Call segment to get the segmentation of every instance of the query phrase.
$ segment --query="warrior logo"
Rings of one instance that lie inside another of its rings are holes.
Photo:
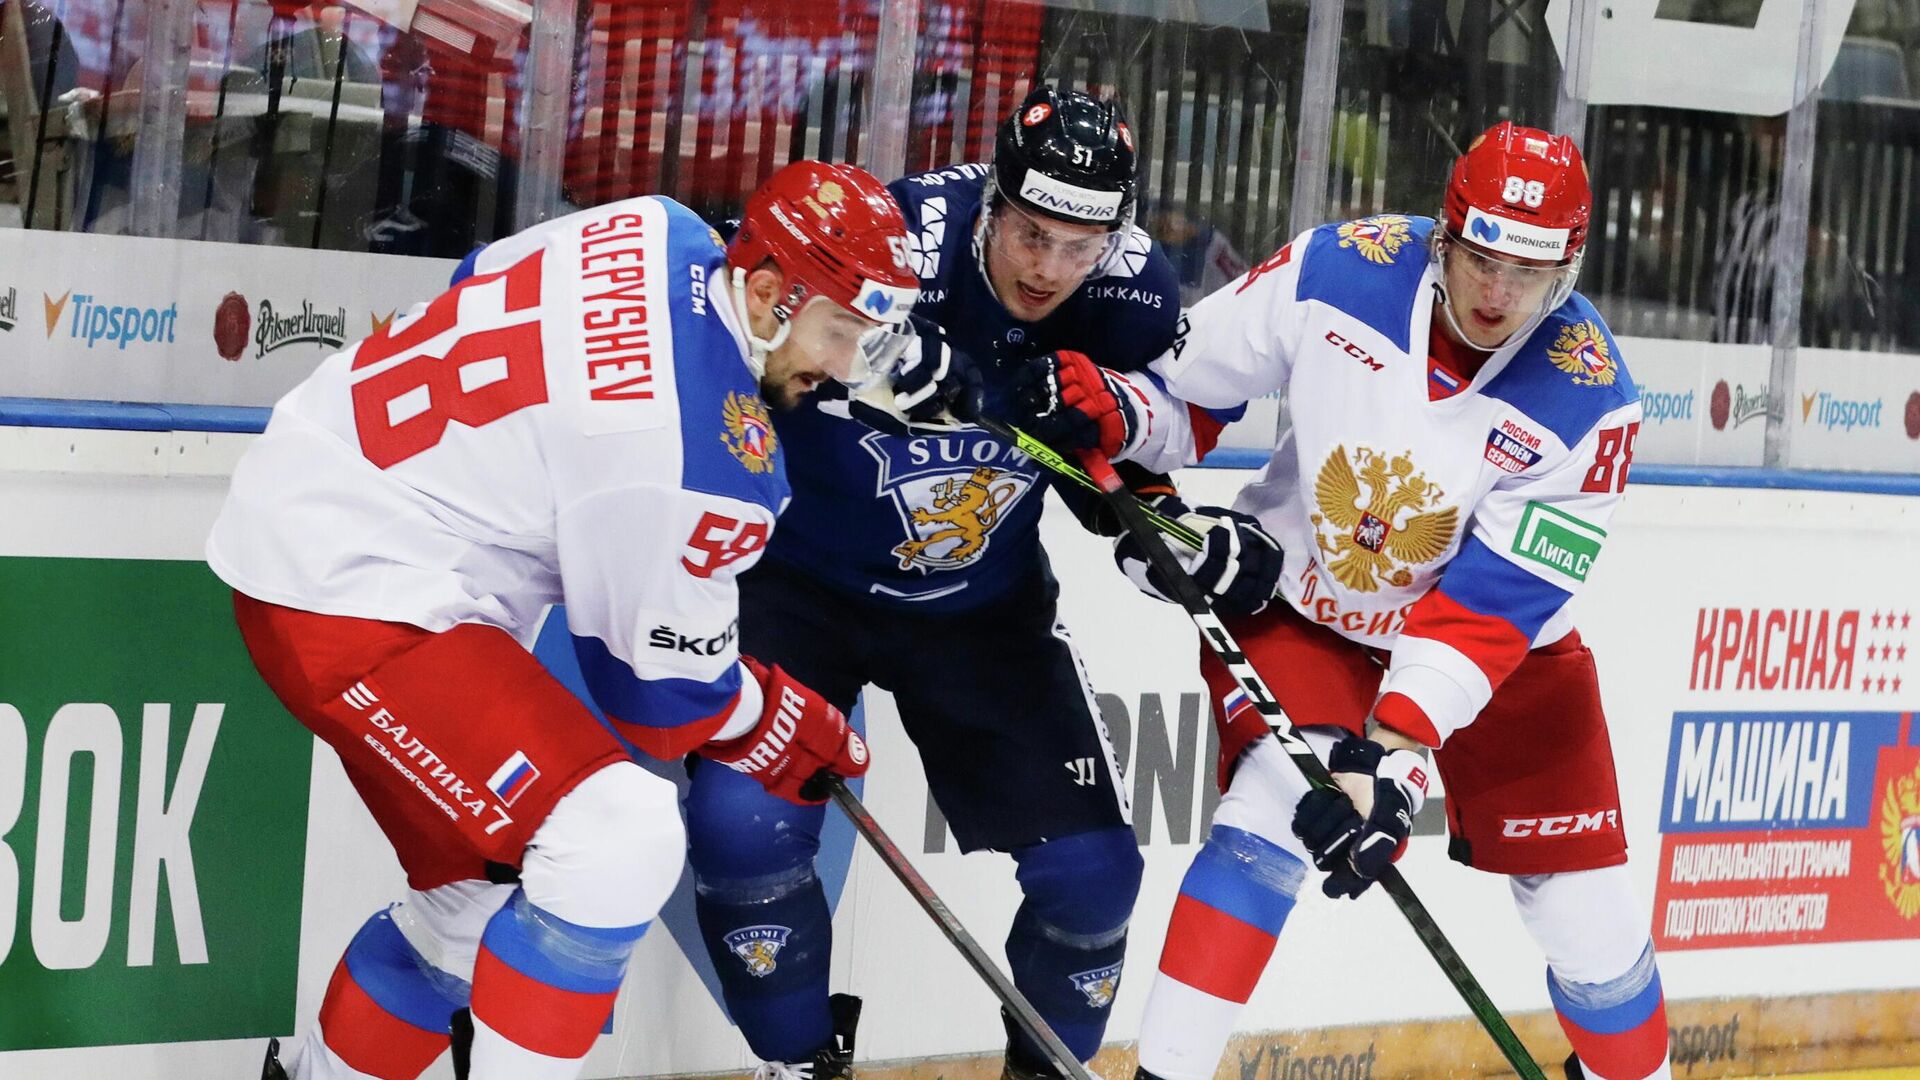
[[[1121,964],[1115,964],[1110,966],[1073,974],[1068,977],[1075,987],[1086,996],[1090,1008],[1105,1009],[1113,1001],[1121,971]]]
[[[991,535],[1035,483],[1035,467],[1019,452],[987,437],[951,436],[901,439],[872,432],[861,438],[862,445],[880,464],[876,495],[891,498],[907,536],[891,549],[902,570],[917,569],[924,573],[956,569],[979,560],[989,546]]]
[[[1883,796],[1880,815],[1881,834],[1885,858],[1880,870],[1880,877],[1887,896],[1902,917],[1910,920],[1920,913],[1920,767],[1912,773],[1892,780]]]
[[[1410,218],[1394,215],[1382,215],[1341,224],[1338,228],[1339,248],[1353,247],[1367,261],[1380,265],[1388,265],[1394,262],[1401,249],[1412,239]]]
[[[1407,565],[1434,561],[1448,550],[1457,531],[1458,507],[1437,508],[1446,494],[1414,469],[1410,454],[1388,457],[1367,447],[1359,447],[1351,462],[1343,446],[1338,446],[1321,467],[1314,487],[1319,513],[1312,515],[1318,547],[1335,579],[1355,592],[1375,592],[1385,585],[1404,588],[1414,580]]]
[[[1618,370],[1607,343],[1598,326],[1589,319],[1563,327],[1548,352],[1549,360],[1562,371],[1574,376],[1575,386],[1610,386],[1615,382]]]
[[[776,970],[778,953],[785,947],[792,932],[790,927],[778,925],[756,925],[737,929],[723,935],[723,941],[732,953],[742,961],[752,976],[762,979]]]
[[[730,391],[723,405],[724,431],[719,436],[727,448],[751,473],[761,474],[772,471],[778,442],[767,407],[757,396]]]

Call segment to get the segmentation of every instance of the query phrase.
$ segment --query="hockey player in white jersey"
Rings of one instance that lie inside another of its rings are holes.
[[[453,1014],[471,1008],[471,1060],[455,1064],[476,1080],[574,1078],[608,1017],[631,950],[675,885],[686,851],[675,786],[639,768],[626,746],[666,759],[693,752],[746,774],[790,801],[820,802],[819,773],[863,774],[867,749],[839,711],[777,667],[770,670],[737,651],[737,576],[758,560],[790,491],[768,407],[791,404],[828,378],[857,380],[868,354],[917,299],[900,209],[876,179],[855,168],[800,161],[780,171],[749,201],[742,229],[724,253],[709,226],[665,197],[635,198],[567,216],[490,245],[456,287],[330,360],[277,404],[267,430],[242,459],[206,550],[213,570],[235,589],[236,618],[258,669],[292,714],[331,745],[407,872],[407,898],[371,916],[346,948],[312,1030],[281,1063],[271,1049],[264,1075],[308,1080],[413,1079],[448,1048]],[[528,653],[547,607],[564,602],[583,674],[610,721],[605,727]]]
[[[1202,660],[1221,728],[1225,798],[1179,894],[1141,1030],[1142,1078],[1211,1078],[1240,1008],[1254,989],[1312,863],[1325,871],[1328,896],[1359,896],[1402,850],[1435,766],[1445,783],[1453,859],[1507,877],[1522,921],[1546,957],[1548,993],[1575,1052],[1568,1073],[1617,1080],[1669,1076],[1664,1001],[1645,914],[1628,876],[1615,772],[1593,664],[1564,607],[1586,580],[1625,486],[1642,410],[1603,319],[1574,289],[1591,207],[1586,169],[1571,139],[1503,122],[1480,137],[1454,165],[1440,220],[1389,214],[1308,231],[1191,310],[1179,342],[1142,377],[1103,371],[1071,353],[1042,358],[1029,369],[1030,426],[1042,437],[1166,470],[1195,460],[1188,407],[1225,408],[1277,391],[1286,397],[1292,424],[1232,509],[1162,505],[1206,534],[1190,567],[1250,659],[1326,759],[1341,791],[1312,791],[1217,661]],[[1121,545],[1122,567],[1149,592],[1158,591],[1136,548]]]

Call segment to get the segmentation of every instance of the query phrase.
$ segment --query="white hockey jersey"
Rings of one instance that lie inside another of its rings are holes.
[[[270,424],[241,460],[206,550],[211,569],[234,588],[257,599],[309,611],[407,623],[437,632],[467,621],[498,626],[530,646],[548,606],[564,602],[583,671],[599,703],[644,750],[673,757],[708,739],[732,718],[758,714],[758,685],[737,665],[737,575],[758,561],[789,492],[776,436],[745,361],[748,349],[725,291],[723,253],[715,233],[690,211],[664,198],[646,196],[576,213],[494,243],[479,254],[471,277],[324,363],[275,405]]]
[[[1285,396],[1292,422],[1259,475],[1239,494],[1235,508],[1255,515],[1285,549],[1284,598],[1302,615],[1360,643],[1392,651],[1382,693],[1401,693],[1423,714],[1410,732],[1432,745],[1471,722],[1529,649],[1555,642],[1572,628],[1563,606],[1587,577],[1625,484],[1642,409],[1615,342],[1593,306],[1576,293],[1521,342],[1492,355],[1463,391],[1430,401],[1428,351],[1437,270],[1429,265],[1430,218],[1383,216],[1313,229],[1190,310],[1174,348],[1131,382],[1153,402],[1143,443],[1126,456],[1163,471],[1195,459],[1188,405],[1223,409],[1277,391]]]

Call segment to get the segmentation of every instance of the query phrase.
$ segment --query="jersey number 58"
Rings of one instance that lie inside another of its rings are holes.
[[[438,445],[452,421],[476,428],[548,399],[539,315],[541,295],[541,254],[536,252],[504,271],[471,277],[436,299],[423,313],[396,332],[390,328],[361,343],[352,365],[355,371],[404,355],[404,359],[356,383],[352,389],[354,417],[364,455],[383,470]],[[441,350],[427,345],[460,325],[463,314],[467,324],[478,326]]]

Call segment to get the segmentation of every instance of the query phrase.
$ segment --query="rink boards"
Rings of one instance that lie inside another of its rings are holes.
[[[0,844],[0,1077],[250,1077],[262,1038],[309,1025],[335,958],[366,913],[399,895],[400,873],[332,758],[282,713],[246,667],[219,587],[197,556],[244,436],[0,428],[0,584]],[[1661,951],[1677,1046],[1695,1075],[1739,1075],[1761,1063],[1887,1065],[1914,1051],[1920,960],[1920,734],[1912,724],[1920,613],[1920,503],[1896,496],[1636,485],[1612,529],[1576,611],[1600,664],[1636,874]],[[1211,815],[1211,750],[1192,633],[1177,611],[1132,593],[1094,542],[1053,506],[1046,521],[1067,622],[1084,657],[1128,775],[1147,872],[1109,1041],[1132,1040],[1174,892]],[[1245,1014],[1248,1032],[1315,1030],[1311,1037],[1247,1036],[1227,1055],[1221,1075],[1240,1080],[1408,1075],[1493,1061],[1450,989],[1385,899],[1338,905],[1310,894]],[[1002,1035],[991,997],[885,872],[836,820],[821,863],[836,901],[835,986],[867,996],[859,1056],[885,1062],[997,1051]],[[591,1057],[589,1077],[741,1070],[750,1062],[713,996],[683,889],[639,948],[613,1026]],[[930,809],[918,764],[885,694],[871,694],[863,709],[878,764],[864,798],[976,936],[994,947],[1019,899],[1004,856],[960,856]],[[1503,881],[1453,865],[1430,827],[1414,839],[1403,870],[1496,1001],[1513,1014],[1547,1006],[1542,967],[1511,910]],[[1198,499],[1224,499],[1248,474],[1196,469],[1182,483]],[[1565,1053],[1545,1014],[1517,1021],[1543,1059]],[[899,1075],[985,1076],[983,1062],[941,1061]],[[1576,822],[1522,824],[1548,843]]]

